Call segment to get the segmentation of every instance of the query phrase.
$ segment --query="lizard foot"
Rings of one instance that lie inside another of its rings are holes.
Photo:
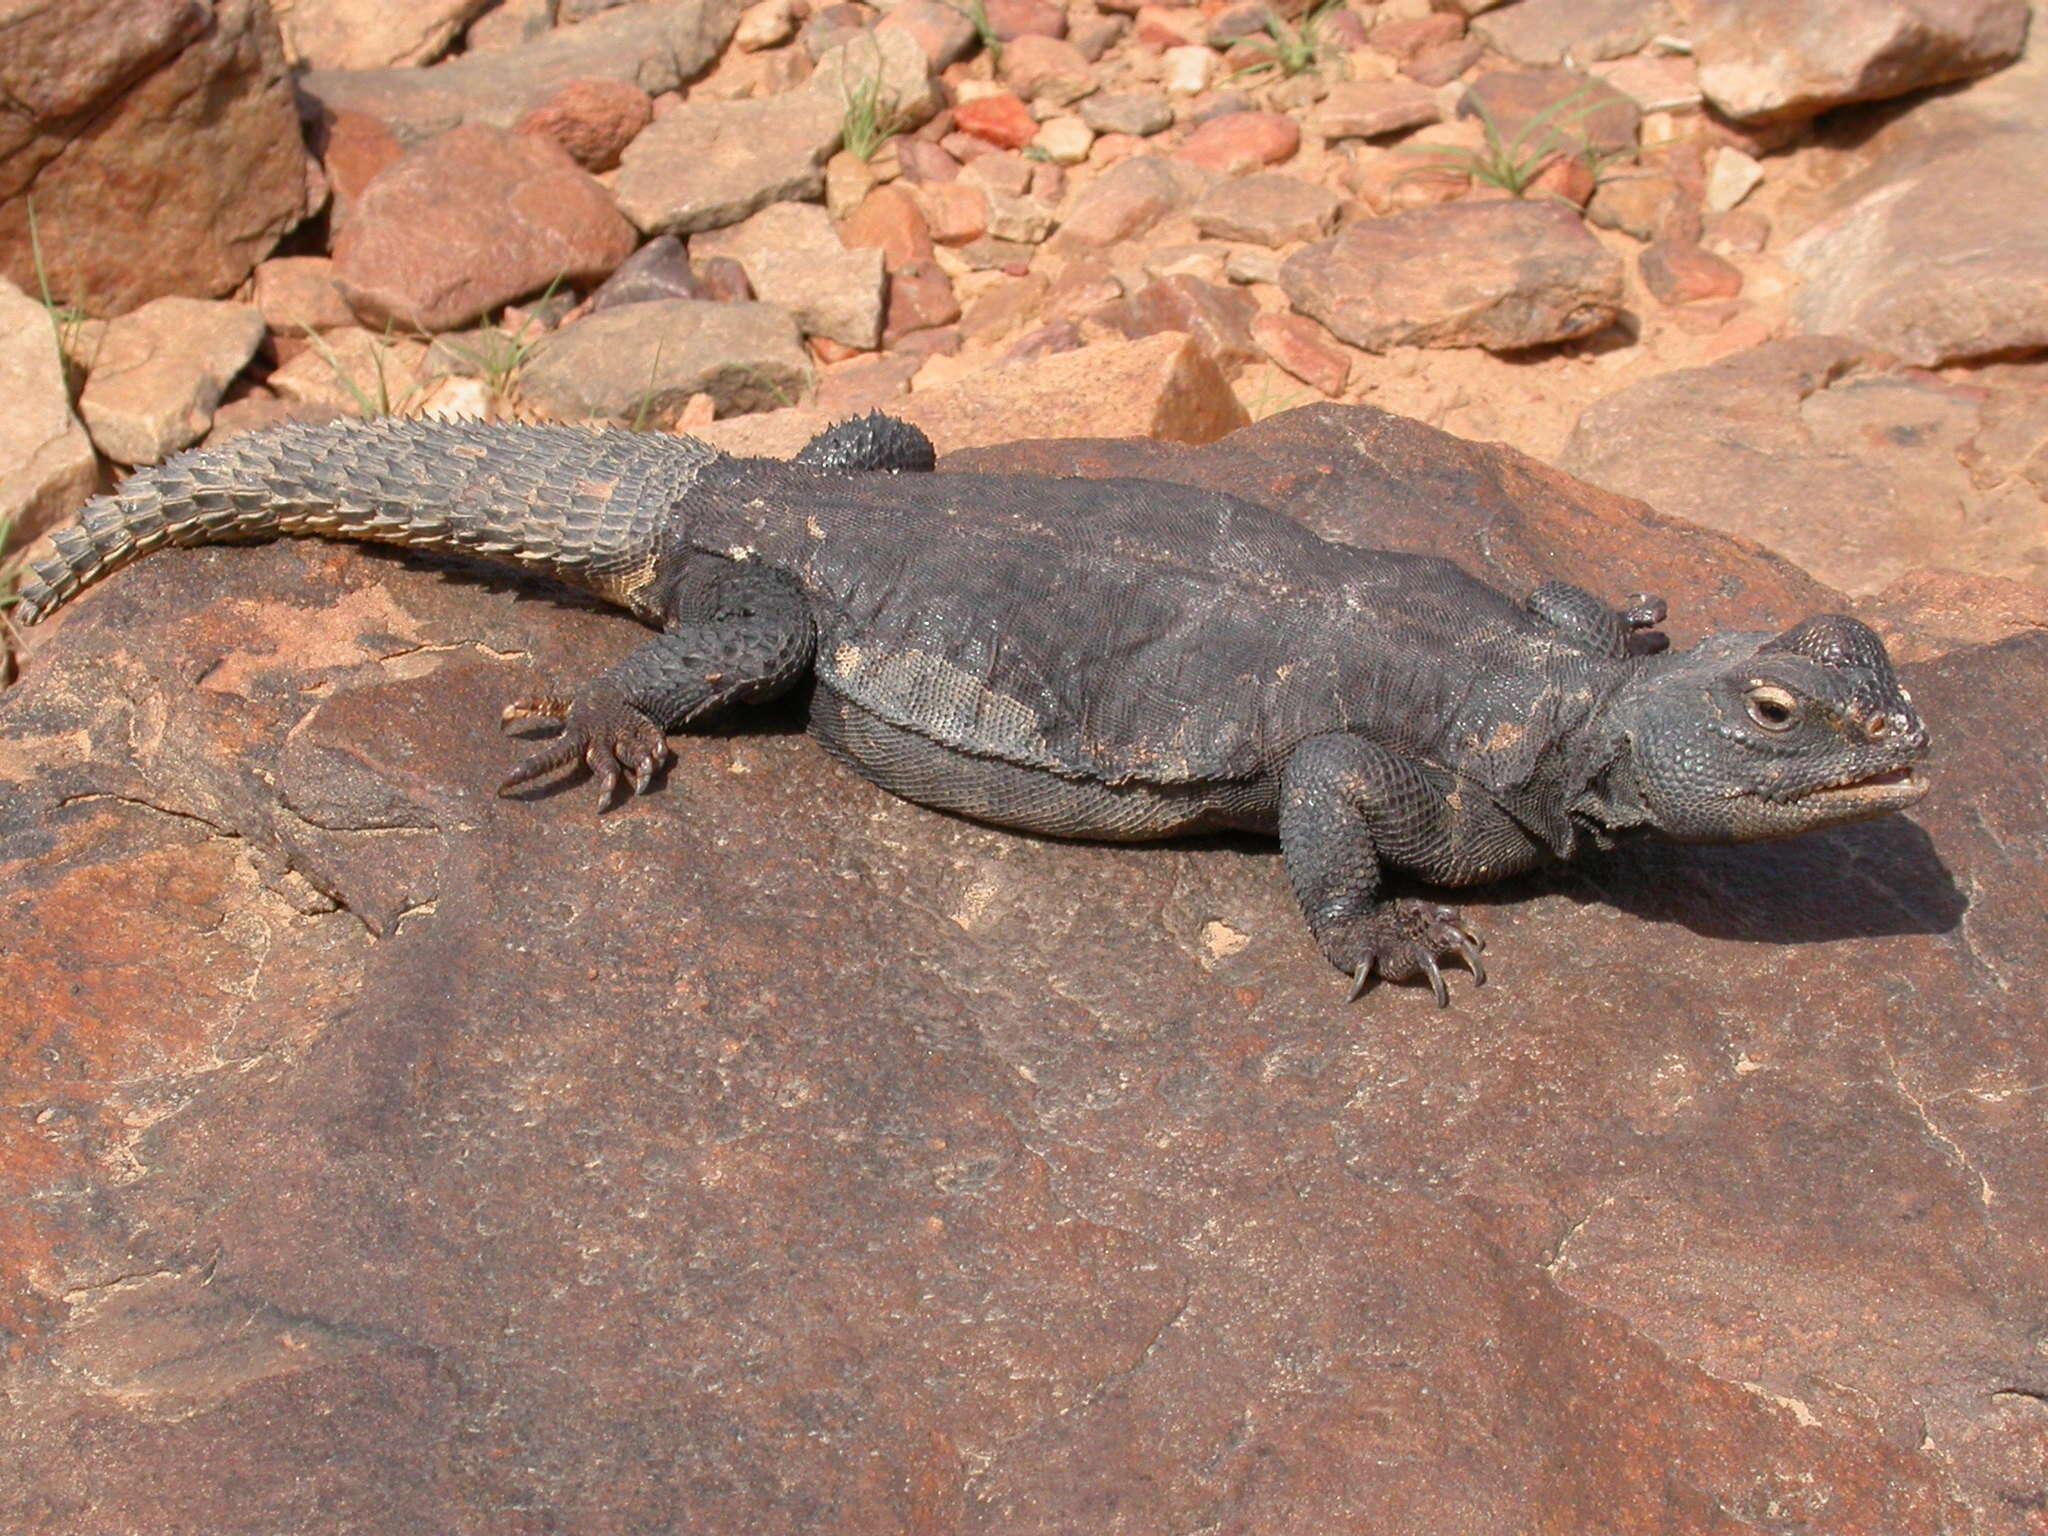
[[[519,698],[505,708],[502,719],[506,724],[533,719],[559,721],[559,732],[546,746],[522,760],[498,788],[501,795],[565,766],[581,761],[596,776],[600,791],[600,810],[611,806],[622,781],[630,782],[632,793],[646,793],[657,773],[672,755],[662,730],[634,705],[615,695],[601,692],[574,699],[552,696]]]
[[[1384,903],[1332,949],[1332,958],[1354,978],[1349,1002],[1362,996],[1375,973],[1387,980],[1398,982],[1426,976],[1440,1007],[1449,1005],[1449,992],[1441,970],[1441,962],[1460,958],[1481,986],[1487,979],[1481,956],[1484,941],[1461,924],[1457,910],[1407,898]]]

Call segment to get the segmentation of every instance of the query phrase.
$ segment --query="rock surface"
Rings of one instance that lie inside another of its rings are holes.
[[[2028,0],[1687,0],[1701,89],[1719,110],[1738,121],[1804,117],[1847,103],[1888,98],[1991,71],[2017,58],[2028,27]]]
[[[625,150],[613,188],[620,209],[642,232],[687,234],[735,223],[772,202],[819,198],[824,186],[823,165],[839,142],[843,107],[820,94],[806,93],[784,100],[688,103],[659,117]]]
[[[19,1220],[5,1249],[9,1416],[0,1515],[16,1531],[464,1529],[471,1511],[516,1509],[531,1530],[1306,1530],[1887,1532],[2021,1531],[2043,1451],[2041,1114],[2048,815],[2023,724],[2047,710],[2048,645],[2036,636],[1914,667],[1906,680],[1944,743],[1938,790],[1912,818],[1743,851],[1640,849],[1508,890],[1485,911],[1498,978],[1447,1014],[1387,991],[1354,1010],[1304,940],[1272,852],[1247,842],[1130,849],[1020,839],[896,803],[772,725],[687,740],[661,793],[600,821],[579,798],[499,801],[498,705],[544,676],[584,676],[640,639],[626,621],[380,558],[294,543],[154,557],[80,603],[0,710],[0,861],[12,898],[0,969],[18,1114],[0,1160]],[[1297,495],[1320,526],[1626,589],[1662,587],[1689,616],[1777,624],[1812,596],[1785,567],[1492,450],[1355,412],[1276,419],[1218,458],[1140,450],[1149,466]]]
[[[1348,225],[1332,238],[1303,248],[1284,262],[1279,279],[1294,305],[1345,341],[1374,352],[1398,345],[1521,348],[1589,335],[1614,321],[1623,297],[1620,264],[1585,229],[1575,212],[1559,205],[1503,201],[1417,209]]]
[[[670,426],[693,395],[710,394],[721,414],[765,410],[795,402],[807,388],[809,364],[793,317],[784,308],[770,304],[669,300],[619,306],[569,325],[538,345],[521,375],[521,394],[538,409],[560,419],[595,419],[657,427]]]
[[[358,315],[371,323],[391,322],[428,331],[452,329],[555,283],[595,284],[634,250],[634,232],[603,189],[554,142],[473,123],[451,131],[414,150],[377,176],[363,191],[335,247],[335,278]]]
[[[1918,567],[1956,566],[2014,579],[2048,581],[2048,529],[2039,512],[2048,484],[2048,379],[1952,385],[1932,377],[1855,372],[1856,347],[1834,338],[1809,337],[1768,345],[1709,367],[1673,372],[1619,391],[1585,412],[1559,461],[1576,475],[1691,520],[1759,540],[1848,592],[1871,594]]]
[[[277,27],[264,0],[127,0],[112,8],[85,0],[15,0],[0,17],[0,273],[27,291],[40,291],[29,226],[31,187],[45,273],[55,296],[99,316],[120,313],[164,295],[217,296],[234,289],[308,211],[305,151]]]
[[[10,529],[18,539],[33,538],[68,517],[96,487],[98,464],[91,441],[72,409],[64,359],[48,314],[42,305],[0,278],[0,396],[8,405],[0,414],[0,528]]]
[[[226,385],[247,365],[266,336],[263,315],[252,306],[166,296],[109,323],[94,351],[87,381],[79,399],[79,413],[100,452],[119,465],[153,464],[204,437]]]
[[[400,5],[387,0],[272,0],[291,60],[308,68],[350,70],[425,63],[441,57],[470,21],[494,4],[492,0],[408,0]]]

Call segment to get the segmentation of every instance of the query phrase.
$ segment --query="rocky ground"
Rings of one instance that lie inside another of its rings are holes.
[[[1190,479],[1284,504],[1329,536],[1449,553],[1508,589],[1555,576],[1671,597],[1676,638],[1846,608],[1883,627],[1938,738],[1937,791],[1914,816],[1767,850],[1635,852],[1480,897],[1497,980],[1442,1015],[1396,988],[1345,1012],[1263,847],[1059,847],[934,817],[855,784],[781,723],[705,740],[627,817],[491,798],[503,744],[477,727],[534,671],[575,677],[632,641],[630,625],[387,559],[307,544],[147,560],[66,614],[0,705],[0,1395],[0,1525],[24,1531],[1213,1531],[2034,1533],[2048,1511],[2048,1204],[2040,1197],[2048,811],[2037,746],[2048,670],[2048,46],[2021,0],[1417,0],[1272,10],[1262,3],[471,0],[33,0],[0,22],[0,509],[19,546],[129,467],[282,418],[416,412],[609,422],[786,453],[829,419],[878,405],[925,426],[954,465]]]

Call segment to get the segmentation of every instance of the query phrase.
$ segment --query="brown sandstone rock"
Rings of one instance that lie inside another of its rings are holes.
[[[1844,103],[1889,98],[1925,87],[1984,74],[2016,58],[2026,33],[2029,9],[2024,0],[1690,0],[1692,37],[1704,94],[1724,114],[1740,121],[1806,117]]]
[[[796,322],[788,310],[768,303],[668,300],[623,306],[584,318],[548,336],[534,349],[519,377],[521,397],[538,412],[561,420],[602,420],[659,429],[673,423],[693,395],[709,394],[722,416],[790,405],[805,393],[810,371]],[[864,253],[880,271],[874,253]]]
[[[1341,395],[1349,382],[1350,362],[1325,329],[1304,316],[1285,313],[1256,315],[1249,325],[1252,337],[1271,362],[1328,396]]]
[[[1635,54],[1655,37],[1676,31],[1680,20],[1670,0],[1536,0],[1521,0],[1516,4],[1492,12],[1473,24],[1472,31],[1498,52],[1522,64],[1557,65],[1568,57],[1581,65]]]
[[[1177,161],[1226,176],[1241,176],[1291,159],[1300,145],[1300,126],[1290,117],[1274,112],[1233,112],[1201,122],[1173,154]]]
[[[1307,126],[1327,139],[1376,138],[1439,122],[1442,115],[1435,93],[1412,81],[1345,81],[1333,85],[1325,98],[1308,113]]]
[[[1025,100],[1055,106],[1068,106],[1091,94],[1097,88],[1090,62],[1073,44],[1051,36],[1028,34],[1004,45],[999,71],[1000,79]]]
[[[1584,412],[1561,458],[1573,472],[1674,514],[1762,541],[1850,593],[1872,593],[1914,568],[1944,566],[2001,578],[2048,582],[2048,525],[2041,513],[2048,480],[2048,390],[2018,386],[1961,388],[1925,376],[1854,373],[1855,347],[1836,338],[1806,337],[1758,348],[1706,368],[1682,370],[1634,384]]]
[[[97,346],[78,408],[97,449],[119,465],[150,465],[198,441],[208,430],[214,409],[228,383],[247,365],[266,335],[263,315],[252,306],[174,297],[158,299],[108,323]]]
[[[903,805],[860,783],[785,726],[687,738],[661,792],[601,821],[578,800],[499,801],[487,788],[514,754],[491,725],[505,697],[604,665],[643,638],[620,618],[339,549],[290,543],[152,557],[79,604],[0,708],[0,862],[11,898],[0,977],[20,1121],[0,1162],[15,1225],[0,1260],[11,1340],[0,1518],[17,1530],[458,1530],[480,1509],[566,1530],[1050,1532],[1183,1530],[1670,1533],[1800,1525],[1831,1536],[2023,1536],[2040,1463],[2041,1165],[2044,794],[2022,725],[2047,710],[2048,647],[2036,635],[1911,668],[1907,681],[1944,745],[1936,791],[1912,818],[1738,851],[1640,848],[1526,883],[1486,910],[1496,980],[1444,1015],[1394,991],[1348,1011],[1307,943],[1270,851],[1232,843],[1127,849],[1023,839]],[[1658,587],[1719,623],[1780,625],[1827,596],[1735,542],[1666,522],[1509,455],[1353,409],[1268,422],[1210,463],[1145,445],[1067,444],[981,460],[1010,469],[1113,462],[1287,499],[1328,531],[1460,556],[1493,578]]]
[[[643,232],[689,234],[733,224],[774,201],[815,198],[823,191],[823,163],[839,142],[843,108],[820,93],[802,92],[761,101],[687,103],[657,118],[625,151],[613,188],[619,209]]]
[[[292,62],[312,68],[347,70],[428,63],[445,53],[467,24],[489,7],[494,0],[407,0],[400,5],[387,0],[272,0]]]
[[[588,79],[569,82],[516,123],[514,132],[545,137],[563,148],[578,164],[591,171],[604,171],[617,164],[624,149],[652,119],[652,103],[647,93],[628,81]]]
[[[1111,246],[1145,233],[1167,215],[1194,202],[1210,184],[1206,173],[1163,157],[1147,155],[1118,162],[1074,198],[1063,212],[1060,244],[1096,248]]]
[[[264,0],[220,0],[206,7],[186,0],[126,0],[112,7],[85,0],[16,0],[0,16],[0,272],[27,291],[40,291],[28,225],[31,188],[45,274],[56,297],[98,315],[117,314],[166,294],[213,296],[231,292],[307,211],[307,168],[292,91],[275,23]]]
[[[1190,276],[1167,276],[1146,285],[1124,301],[1117,320],[1125,335],[1133,338],[1166,332],[1187,334],[1229,378],[1259,355],[1252,337],[1251,324],[1258,312],[1256,302],[1243,289],[1216,285]]]
[[[1697,243],[1669,238],[1654,241],[1638,255],[1639,270],[1646,286],[1660,302],[1670,305],[1736,297],[1744,284],[1741,271],[1726,260],[1707,251]]]
[[[1520,142],[1530,151],[1547,144],[1570,149],[1591,149],[1612,152],[1635,148],[1642,113],[1636,102],[1603,81],[1564,68],[1521,72],[1503,71],[1481,76],[1460,100],[1460,117],[1476,117],[1482,103],[1503,142]]]
[[[429,331],[451,329],[556,282],[595,283],[634,250],[634,233],[604,190],[555,144],[477,124],[459,128],[415,150],[379,175],[361,194],[334,250],[336,280],[359,316],[375,324],[388,321]]]
[[[1200,233],[1215,239],[1244,241],[1271,247],[1320,238],[1336,225],[1340,199],[1326,188],[1293,176],[1268,172],[1220,184],[1191,208],[1192,219]]]
[[[1348,225],[1335,236],[1297,251],[1281,266],[1281,284],[1296,307],[1353,345],[1377,352],[1396,345],[1475,346],[1507,350],[1590,335],[1614,321],[1622,299],[1621,265],[1585,229],[1576,212],[1556,203],[1500,201],[1418,209]]]
[[[269,389],[287,404],[292,418],[314,420],[338,416],[380,416],[405,414],[417,408],[430,384],[426,369],[428,345],[414,338],[351,326],[322,333],[317,340],[271,372],[266,381]]]
[[[0,414],[0,528],[8,529],[13,541],[26,542],[69,516],[97,486],[98,464],[91,441],[73,411],[65,363],[47,310],[0,278],[0,397],[9,403]]]
[[[1020,149],[1029,144],[1037,132],[1037,125],[1025,103],[1016,96],[1005,92],[976,98],[962,103],[954,109],[959,130],[1000,148]]]

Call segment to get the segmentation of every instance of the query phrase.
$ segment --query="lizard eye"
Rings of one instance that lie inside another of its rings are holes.
[[[1752,720],[1767,731],[1782,731],[1788,729],[1795,721],[1799,701],[1789,691],[1773,685],[1761,684],[1751,688],[1746,697],[1747,710]]]

